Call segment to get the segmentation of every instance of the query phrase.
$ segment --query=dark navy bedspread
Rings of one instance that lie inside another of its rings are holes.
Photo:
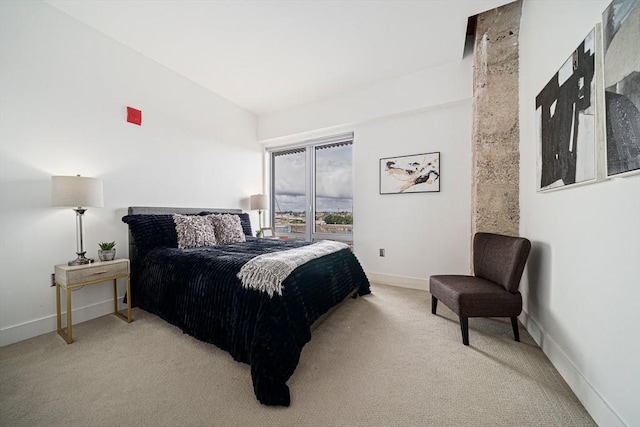
[[[308,244],[246,237],[248,242],[195,249],[157,248],[150,251],[133,266],[131,291],[133,304],[162,318],[198,339],[213,344],[230,353],[235,360],[250,364],[255,394],[259,401],[268,405],[290,405],[290,394],[286,383],[297,366],[302,348],[311,338],[311,326],[320,316],[355,292],[361,295],[370,293],[368,280],[356,257],[347,249],[313,260],[295,269],[283,283],[283,294],[270,297],[265,293],[251,289],[245,289],[236,275],[247,261],[260,254],[293,248]]]

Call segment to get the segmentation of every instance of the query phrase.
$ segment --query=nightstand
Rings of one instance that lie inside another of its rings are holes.
[[[128,323],[132,322],[131,311],[130,272],[130,264],[128,259],[117,259],[112,261],[98,262],[83,265],[71,266],[64,264],[55,266],[55,278],[57,313],[57,330],[59,335],[69,344],[73,342],[72,335],[72,314],[71,293],[73,289],[79,288],[85,286],[109,281],[113,281],[114,299],[114,314],[121,319]],[[117,288],[117,280],[121,278],[126,278],[127,312],[126,316],[118,311]],[[60,287],[66,290],[66,303],[67,331],[65,334],[62,328],[61,314]]]

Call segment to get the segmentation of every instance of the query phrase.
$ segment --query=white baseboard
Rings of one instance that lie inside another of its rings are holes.
[[[52,315],[11,326],[0,329],[0,347],[8,345],[57,330],[56,314]],[[72,313],[73,325],[112,313],[113,313],[113,299],[109,299],[101,302],[73,309]],[[63,327],[65,326],[66,318],[66,311],[62,312],[63,320]],[[122,304],[123,297],[119,297],[119,304]]]
[[[519,317],[521,322],[561,375],[597,424],[603,426],[607,426],[614,427],[616,426],[625,427],[629,426],[620,417],[580,371],[562,349],[562,348],[551,336],[547,334],[533,318],[523,311]]]
[[[366,272],[366,274],[370,282],[406,288],[416,289],[428,291],[429,288],[428,279],[417,278],[401,276],[389,275],[380,273]]]

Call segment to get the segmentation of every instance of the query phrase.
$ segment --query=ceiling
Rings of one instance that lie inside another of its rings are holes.
[[[468,17],[507,3],[512,0],[361,0],[261,0],[198,0],[130,0],[126,1],[86,0],[46,0],[49,4],[174,71],[257,115],[262,115],[309,103],[382,81],[462,59]]]

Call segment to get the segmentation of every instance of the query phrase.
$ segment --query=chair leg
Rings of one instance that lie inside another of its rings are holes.
[[[468,319],[469,318],[460,316],[460,324],[462,335],[463,344],[466,346],[470,345],[469,344],[469,338],[468,323]]]
[[[431,310],[434,315],[436,314],[437,305],[438,301],[436,297],[432,296],[432,305]]]
[[[518,342],[520,341],[519,332],[519,328],[518,324],[517,317],[511,317],[511,322],[514,335],[514,340]]]

